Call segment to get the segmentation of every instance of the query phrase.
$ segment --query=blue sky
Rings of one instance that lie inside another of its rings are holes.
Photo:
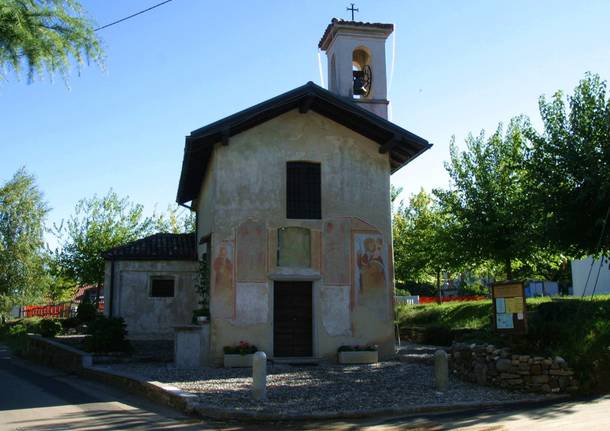
[[[319,82],[317,43],[332,16],[348,19],[347,1],[250,1],[217,2],[198,0],[176,0],[148,13],[99,32],[107,54],[105,72],[93,65],[70,77],[70,90],[59,77],[28,84],[26,79],[17,80],[12,76],[0,85],[0,181],[8,180],[21,165],[35,175],[52,209],[50,223],[69,217],[76,202],[83,197],[106,193],[110,188],[145,205],[148,212],[163,210],[175,200],[185,136],[194,129],[310,81]],[[356,3],[358,20],[395,23],[396,29],[395,69],[390,93],[393,121],[435,144],[433,148],[393,176],[394,183],[405,188],[404,198],[422,188],[445,187],[449,181],[442,164],[447,158],[452,134],[460,145],[469,132],[489,131],[518,114],[527,114],[538,124],[537,97],[560,90],[570,93],[587,70],[610,79],[610,1],[395,1],[365,0]],[[159,0],[82,1],[92,17],[100,26],[150,6]],[[387,45],[389,65],[394,41],[390,38]]]

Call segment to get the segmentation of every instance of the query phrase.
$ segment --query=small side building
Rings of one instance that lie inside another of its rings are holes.
[[[198,307],[199,296],[197,292],[198,268],[195,234],[178,234],[158,233],[109,250],[105,254],[105,270],[104,293],[106,300],[104,313],[110,317],[122,317],[126,322],[129,340],[173,340],[173,326],[191,323],[192,311]]]

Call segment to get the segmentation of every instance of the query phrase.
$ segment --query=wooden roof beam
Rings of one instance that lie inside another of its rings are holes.
[[[310,110],[315,98],[313,95],[309,95],[301,100],[299,104],[299,112],[302,114],[306,113]]]
[[[228,127],[224,127],[221,133],[221,142],[223,146],[227,146],[229,144],[230,132],[230,128]]]
[[[395,147],[401,142],[401,138],[395,135],[385,143],[379,147],[379,153],[383,154],[390,151]]]

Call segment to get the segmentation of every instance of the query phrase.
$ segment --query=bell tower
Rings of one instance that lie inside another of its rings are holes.
[[[393,24],[369,23],[339,20],[334,17],[326,29],[318,45],[320,49],[327,53],[329,91],[350,99],[366,109],[386,119],[388,110],[385,44],[388,37],[393,31]]]

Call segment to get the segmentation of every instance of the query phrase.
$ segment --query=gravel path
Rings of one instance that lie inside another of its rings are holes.
[[[531,398],[531,394],[479,386],[461,381],[451,375],[449,389],[443,393],[436,392],[433,383],[433,367],[423,364],[392,362],[383,362],[371,365],[345,366],[334,365],[302,366],[277,365],[269,366],[267,381],[268,399],[262,403],[251,400],[251,369],[206,368],[199,370],[178,370],[173,365],[155,364],[120,364],[104,367],[111,370],[136,374],[150,380],[169,384],[198,395],[200,403],[204,405],[235,410],[297,414],[324,413],[344,410],[361,411],[386,408],[404,408],[434,404],[476,402],[515,401],[526,398]]]

